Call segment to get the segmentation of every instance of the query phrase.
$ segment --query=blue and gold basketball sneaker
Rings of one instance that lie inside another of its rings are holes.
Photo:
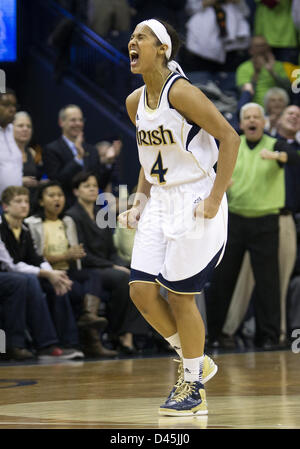
[[[167,400],[159,409],[159,414],[169,416],[182,416],[205,415],[208,413],[205,390],[203,385],[200,381],[188,382],[184,381],[178,389],[176,394],[174,394],[172,398]]]
[[[201,377],[200,381],[204,384],[210,380],[217,372],[218,371],[218,367],[215,363],[209,356],[205,355],[203,364]],[[167,399],[167,401],[171,399],[179,390],[180,387],[184,381],[184,378],[183,363],[182,359],[174,359],[178,364],[179,362],[178,371],[178,377],[177,381],[173,387]]]

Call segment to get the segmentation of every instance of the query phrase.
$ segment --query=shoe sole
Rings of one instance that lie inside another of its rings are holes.
[[[212,377],[214,377],[218,370],[218,365],[214,364],[214,368],[206,377],[202,379],[202,384],[204,384],[210,380],[211,380]]]
[[[159,415],[164,416],[193,416],[206,415],[208,414],[208,410],[201,410],[194,412],[189,410],[185,411],[177,411],[165,409],[159,409]]]

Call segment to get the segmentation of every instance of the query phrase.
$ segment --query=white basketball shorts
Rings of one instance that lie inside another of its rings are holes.
[[[213,219],[206,219],[202,217],[194,218],[194,211],[200,201],[204,199],[199,195],[200,185],[193,183],[170,187],[152,186],[150,197],[141,215],[135,236],[131,265],[131,274],[129,283],[140,282],[157,283],[171,291],[180,294],[196,294],[202,291],[213,270],[219,263],[223,255],[227,237],[227,230],[228,212],[226,195],[225,194],[217,214]]]

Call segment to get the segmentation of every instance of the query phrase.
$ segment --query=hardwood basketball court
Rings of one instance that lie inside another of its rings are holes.
[[[256,352],[217,354],[212,356],[219,367],[217,375],[206,384],[209,415],[202,417],[160,417],[157,412],[159,405],[163,403],[176,380],[178,364],[174,362],[172,357],[142,358],[90,361],[77,361],[46,364],[0,364],[0,429],[189,429],[300,429],[300,356],[290,350],[274,352]]]

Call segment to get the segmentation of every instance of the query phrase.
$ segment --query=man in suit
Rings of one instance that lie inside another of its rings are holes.
[[[76,105],[67,105],[59,111],[59,125],[62,130],[62,135],[56,140],[45,147],[43,153],[43,160],[47,175],[50,180],[56,180],[60,182],[66,195],[66,206],[71,207],[75,200],[72,190],[71,182],[73,177],[79,172],[93,170],[97,175],[100,188],[104,189],[105,180],[102,175],[103,170],[96,147],[84,142],[84,118],[81,109]]]

